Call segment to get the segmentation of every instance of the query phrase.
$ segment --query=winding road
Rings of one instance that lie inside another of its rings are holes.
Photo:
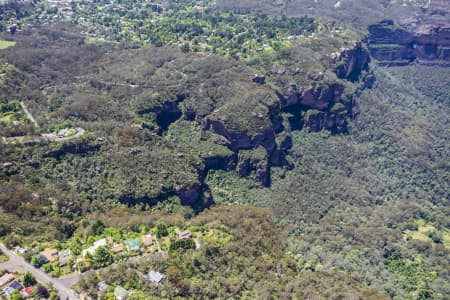
[[[9,257],[9,261],[0,264],[0,269],[7,269],[11,271],[29,272],[35,277],[37,281],[46,285],[51,284],[58,292],[61,300],[75,300],[82,299],[75,292],[61,282],[61,280],[54,278],[50,276],[46,273],[41,270],[36,268],[26,261],[21,257],[15,253],[9,250],[4,244],[0,243],[0,249],[3,253]]]
[[[24,136],[4,138],[2,139],[0,136],[0,143],[2,142],[7,145],[22,144],[30,144],[50,142],[62,142],[67,141],[81,137],[85,132],[84,128],[76,127],[75,129],[77,132],[73,135],[65,137],[59,137],[54,134],[44,134],[37,136]]]
[[[77,138],[81,136],[85,133],[84,129],[79,127],[75,127],[76,133],[73,135],[65,137],[59,137],[58,135],[51,133],[32,136],[21,136],[5,138],[6,137],[0,137],[0,143],[3,143],[7,145],[24,144],[32,144],[50,142],[62,142],[70,140]],[[39,128],[39,125],[33,116],[28,109],[25,103],[21,100],[20,105],[24,112],[27,117],[33,125],[37,128]]]

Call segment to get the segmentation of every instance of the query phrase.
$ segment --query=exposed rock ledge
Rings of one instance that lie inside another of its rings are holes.
[[[379,61],[380,64],[387,65],[406,65],[414,61],[423,64],[450,65],[450,24],[434,24],[430,23],[426,24],[418,24],[409,27],[397,25],[392,20],[385,20],[377,24],[369,26],[369,47],[372,57]]]
[[[370,59],[368,51],[365,45],[357,42],[352,49],[344,49],[330,60],[330,66],[340,80],[330,83],[312,80],[310,86],[300,88],[292,84],[287,90],[283,92],[273,90],[270,92],[276,94],[276,99],[268,105],[264,114],[242,115],[243,123],[253,124],[251,131],[234,125],[229,115],[213,112],[204,120],[203,129],[210,130],[226,139],[227,145],[234,153],[236,170],[241,177],[250,177],[264,186],[270,186],[270,166],[283,164],[285,154],[292,143],[289,131],[299,129],[305,125],[312,131],[328,130],[336,134],[347,132],[347,119],[353,117],[354,100],[348,95],[344,96],[344,91],[346,87],[345,80],[351,84],[359,80],[363,71],[368,70],[368,64]]]

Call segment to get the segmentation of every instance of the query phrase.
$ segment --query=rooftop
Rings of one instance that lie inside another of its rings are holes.
[[[14,281],[4,290],[5,292],[5,293],[11,296],[12,293],[16,290],[20,291],[23,287],[18,281]]]
[[[178,236],[179,239],[187,239],[192,237],[192,233],[189,230],[181,231],[177,228],[176,227],[175,232]]]
[[[97,248],[106,246],[107,244],[107,242],[105,238],[99,240],[95,242],[94,242],[93,246],[89,247],[89,248],[82,251],[82,255],[85,256],[89,253],[91,255],[93,255],[97,249]]]
[[[46,261],[52,262],[56,261],[58,258],[58,250],[51,248],[45,248],[44,251],[41,252],[41,256],[42,255],[48,260]]]
[[[122,243],[118,244],[117,244],[112,247],[112,251],[115,252],[119,252],[123,251],[124,247]]]
[[[143,235],[141,239],[143,244],[146,246],[148,246],[152,245],[153,241],[154,241],[155,237],[149,234],[150,235]]]
[[[129,292],[122,287],[121,286],[117,286],[114,291],[114,296],[115,296],[117,300],[124,300],[128,298],[129,294]]]
[[[139,249],[139,240],[135,239],[131,240],[129,240],[126,242],[129,249],[134,251]]]
[[[8,273],[4,274],[4,275],[0,277],[0,286],[2,286],[13,280],[14,280],[14,276],[12,274]]]
[[[162,281],[162,280],[165,276],[162,274],[153,270],[148,273],[148,279],[153,282],[158,283]]]
[[[35,286],[31,286],[24,288],[22,291],[22,295],[26,298],[30,297],[32,293],[33,293],[36,288]]]
[[[101,291],[103,291],[107,290],[108,286],[109,288],[108,284],[107,284],[104,282],[100,282],[97,284],[97,288]]]

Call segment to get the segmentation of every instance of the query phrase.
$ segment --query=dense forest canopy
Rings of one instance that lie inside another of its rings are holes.
[[[30,250],[23,255],[28,262],[57,278],[78,269],[83,276],[72,288],[78,293],[97,299],[110,299],[118,287],[131,292],[130,299],[448,299],[450,292],[450,118],[450,75],[448,47],[449,5],[443,1],[271,1],[109,1],[0,1],[0,239],[8,248],[23,247]],[[61,255],[53,264],[40,255],[47,249],[56,249]],[[61,267],[62,254],[70,249],[71,263]],[[163,276],[155,283],[150,274]]]

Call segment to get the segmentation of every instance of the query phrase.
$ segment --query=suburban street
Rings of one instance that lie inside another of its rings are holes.
[[[29,272],[35,277],[37,281],[43,284],[47,285],[51,284],[58,292],[61,300],[77,300],[81,298],[78,295],[60,280],[52,277],[47,274],[39,269],[36,268],[26,261],[21,257],[15,253],[6,248],[4,244],[0,243],[0,249],[3,253],[9,257],[9,261],[0,264],[0,269],[6,269],[12,271]],[[71,279],[67,278],[64,279],[64,283],[69,282],[74,283],[78,278]]]

